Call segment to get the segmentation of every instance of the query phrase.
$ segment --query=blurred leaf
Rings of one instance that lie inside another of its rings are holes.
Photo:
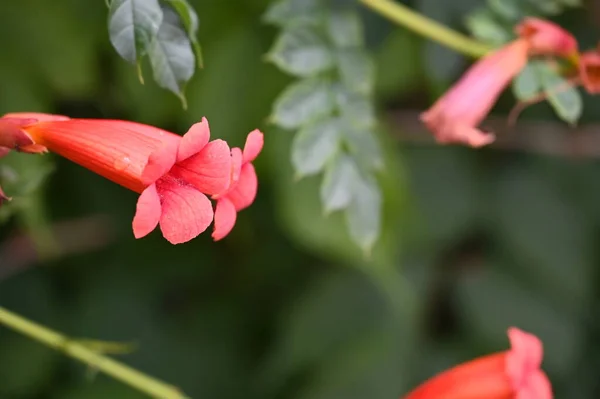
[[[353,188],[353,194],[351,202],[345,211],[346,220],[348,224],[351,237],[363,250],[366,254],[370,253],[381,232],[381,201],[382,203],[381,193],[376,181],[370,177],[357,174],[356,179],[352,182]]]
[[[154,78],[158,85],[171,91],[179,97],[184,107],[187,108],[187,104],[184,92],[185,86],[194,74],[196,64],[191,44],[186,33],[180,26],[180,19],[176,13],[169,8],[163,7],[163,18],[160,28],[149,44],[147,50],[154,74]]]
[[[576,124],[580,117],[583,110],[583,102],[581,96],[576,87],[573,87],[570,82],[549,66],[545,65],[541,65],[538,69],[541,83],[546,94],[548,101],[555,111],[559,118],[571,124]]]
[[[340,142],[340,137],[342,126],[339,120],[334,118],[317,121],[304,126],[295,136],[292,146],[292,162],[298,177],[302,177],[320,172],[323,168],[328,160],[338,151]]]
[[[265,22],[282,27],[294,24],[314,24],[318,22],[320,11],[320,0],[280,0],[273,3],[268,9],[264,15],[263,18]]]
[[[511,39],[512,35],[511,31],[502,26],[494,17],[490,10],[483,8],[468,15],[465,22],[467,27],[474,36],[480,40],[487,42],[494,45],[501,45],[507,42]]]
[[[374,127],[377,122],[374,107],[370,99],[357,93],[352,92],[341,85],[337,85],[335,88],[335,96],[341,115],[345,122],[349,124],[352,128],[359,129],[366,129]]]
[[[327,26],[330,40],[334,46],[339,48],[356,47],[361,47],[364,45],[362,24],[358,15],[355,11],[345,10],[334,10],[328,14]]]
[[[558,1],[552,0],[527,0],[527,2],[536,8],[540,12],[545,15],[555,15],[561,12],[562,8]]]
[[[502,17],[510,22],[515,21],[519,21],[523,16],[523,2],[520,0],[487,0],[489,8]]]
[[[374,84],[375,76],[374,65],[370,56],[360,49],[350,49],[346,50],[341,50],[336,53],[337,63],[342,83],[349,89],[354,92],[367,95],[372,93]]]
[[[187,36],[192,45],[199,69],[203,67],[203,57],[201,48],[197,38],[199,23],[198,17],[193,7],[185,0],[164,0],[176,11],[179,16],[187,34]]]
[[[515,79],[512,87],[516,98],[523,101],[529,100],[539,94],[542,90],[542,83],[539,74],[540,61],[530,61]]]
[[[367,130],[359,129],[348,126],[343,131],[342,137],[355,160],[360,164],[368,169],[372,168],[376,170],[383,168],[384,164],[381,146],[378,140],[375,132]]]
[[[302,26],[286,29],[280,34],[273,47],[267,55],[267,59],[274,63],[282,70],[290,74],[302,77],[314,75],[329,70],[333,65],[333,58],[330,50],[324,40],[311,28]]]
[[[353,183],[356,179],[357,170],[352,158],[340,153],[326,169],[320,190],[320,194],[325,214],[346,208],[351,202],[353,191]]]
[[[137,63],[138,71],[140,71],[140,67],[141,58],[146,52],[151,43],[158,32],[163,18],[163,12],[157,0],[112,0],[109,11],[109,33],[111,42],[121,57],[133,64]],[[142,76],[139,72],[140,80]]]
[[[330,115],[333,110],[335,98],[329,81],[321,78],[311,78],[302,80],[287,87],[275,102],[271,120],[278,125],[284,128],[291,129],[298,128],[307,123],[318,119],[318,118]]]

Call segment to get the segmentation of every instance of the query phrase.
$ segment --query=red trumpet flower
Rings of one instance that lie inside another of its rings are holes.
[[[0,121],[0,147],[35,153],[50,150],[116,183],[140,194],[133,223],[133,231],[136,238],[144,237],[159,225],[163,235],[170,243],[177,244],[187,242],[206,230],[215,216],[208,196],[223,194],[231,187],[233,166],[231,150],[224,140],[209,141],[210,136],[209,125],[204,117],[200,123],[194,124],[183,137],[152,126],[122,120],[74,119],[62,116],[32,113],[6,114]]]
[[[552,399],[553,395],[551,385],[546,375],[540,368],[543,355],[542,342],[535,336],[515,328],[509,328],[508,334],[512,349],[480,358],[462,364],[438,374],[418,387],[402,399]]]

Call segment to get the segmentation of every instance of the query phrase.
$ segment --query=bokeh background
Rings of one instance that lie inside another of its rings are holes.
[[[513,325],[536,334],[545,342],[544,366],[553,381],[557,398],[596,398],[600,393],[599,251],[600,229],[600,101],[585,96],[585,110],[579,129],[560,123],[545,103],[526,110],[519,125],[502,133],[502,143],[480,150],[435,145],[416,118],[467,67],[467,60],[363,10],[368,44],[378,66],[376,98],[382,127],[379,138],[386,150],[386,168],[380,177],[385,193],[384,235],[368,259],[349,241],[341,216],[323,216],[318,199],[319,177],[295,181],[288,157],[292,134],[266,124],[273,100],[291,79],[263,60],[278,31],[260,21],[269,0],[191,1],[200,16],[205,65],[187,87],[189,109],[184,112],[177,97],[155,86],[146,65],[146,85],[140,85],[134,68],[118,57],[108,41],[105,2],[23,0],[0,6],[0,112],[29,111],[61,113],[76,117],[105,117],[135,120],[182,133],[204,115],[209,119],[213,135],[240,147],[247,133],[258,126],[266,133],[266,146],[256,163],[261,187],[255,204],[239,215],[237,226],[227,239],[214,244],[207,232],[187,245],[171,246],[157,233],[136,242],[130,230],[137,195],[55,156],[12,155],[2,160],[4,188],[16,198],[0,215],[0,305],[73,337],[138,343],[137,350],[118,359],[179,387],[193,398],[395,399],[437,371],[474,357],[507,348],[506,328]],[[0,327],[0,399],[131,399],[145,396],[27,338]],[[592,1],[585,8],[566,12],[556,20],[577,35],[583,48],[596,45],[600,16]],[[483,1],[414,0],[409,5],[462,30],[464,15]],[[508,112],[514,99],[509,91],[494,111],[500,118]],[[6,185],[7,166],[19,175]]]

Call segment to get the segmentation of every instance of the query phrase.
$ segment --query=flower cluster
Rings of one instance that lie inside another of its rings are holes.
[[[511,345],[511,349],[472,360],[440,373],[424,383],[402,398],[404,399],[552,399],[553,395],[550,382],[546,374],[540,369],[543,355],[542,343],[537,337],[513,327],[508,329],[508,335]]]
[[[494,142],[495,136],[491,133],[485,132],[477,128],[489,112],[505,88],[520,72],[526,65],[531,56],[559,57],[572,61],[579,59],[578,44],[574,37],[556,24],[535,18],[527,18],[514,29],[518,38],[484,57],[474,64],[458,82],[428,110],[421,114],[421,120],[434,134],[438,143],[442,144],[459,143],[475,147],[480,147]],[[588,59],[585,79],[590,87],[600,90],[600,77],[598,73],[600,62],[600,55],[586,55],[584,59]]]
[[[103,119],[78,119],[57,115],[34,113],[11,113],[0,118],[0,157],[11,150],[30,153],[54,152],[122,186],[140,194],[132,226],[136,238],[145,237],[159,225],[163,235],[172,244],[184,243],[204,232],[214,220],[213,239],[219,240],[225,237],[234,227],[237,212],[249,206],[256,197],[258,182],[252,162],[263,149],[263,134],[256,129],[248,135],[244,149],[230,148],[224,140],[210,140],[210,131],[207,119],[193,125],[183,137],[179,135],[151,126],[128,121]],[[210,198],[218,201],[214,212]],[[0,200],[8,198],[0,191]]]

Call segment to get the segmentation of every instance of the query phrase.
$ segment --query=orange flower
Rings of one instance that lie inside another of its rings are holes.
[[[186,242],[205,231],[213,220],[214,213],[208,196],[218,195],[227,191],[231,183],[233,166],[230,149],[226,142],[219,140],[209,141],[210,134],[208,122],[203,118],[201,122],[193,125],[183,137],[152,126],[122,120],[72,119],[63,116],[29,113],[6,114],[0,121],[0,146],[23,151],[35,152],[52,151],[112,181],[140,194],[133,223],[133,231],[136,238],[144,237],[159,225],[164,237],[173,244]]]
[[[595,50],[582,53],[579,58],[579,73],[582,85],[587,92],[591,94],[596,94],[600,93],[600,53],[596,50]]]
[[[529,56],[542,54],[566,56],[572,57],[577,55],[577,44],[572,35],[553,23],[529,17],[516,27],[519,38],[477,61],[446,94],[439,98],[433,106],[421,115],[421,120],[434,134],[438,143],[443,144],[460,143],[475,147],[480,147],[491,143],[496,138],[493,134],[481,131],[477,127],[487,115],[507,85],[517,76],[527,63]]]
[[[546,375],[540,368],[543,355],[542,343],[537,337],[513,327],[508,329],[508,334],[512,349],[480,358],[462,364],[438,374],[418,387],[402,399],[552,399],[553,395],[551,385]]]

